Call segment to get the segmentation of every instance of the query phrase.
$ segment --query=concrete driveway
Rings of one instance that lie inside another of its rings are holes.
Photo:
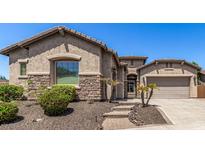
[[[168,125],[152,126],[148,126],[140,128],[138,129],[205,129],[205,99],[152,99],[150,103],[150,104],[157,105],[159,105],[158,106],[168,118],[168,119],[173,123]]]

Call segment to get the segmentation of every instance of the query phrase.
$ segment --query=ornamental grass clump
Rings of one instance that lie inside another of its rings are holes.
[[[54,86],[50,89],[45,90],[43,94],[38,97],[38,101],[41,106],[43,109],[45,114],[49,116],[57,116],[63,114],[67,109],[68,104],[75,98],[75,92],[76,94],[75,87],[67,85],[61,85],[57,86],[59,85],[55,86]]]
[[[9,102],[0,102],[0,123],[9,122],[13,121],[17,118],[18,108],[16,104],[12,102],[8,103]]]

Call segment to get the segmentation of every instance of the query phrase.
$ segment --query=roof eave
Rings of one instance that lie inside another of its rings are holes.
[[[7,55],[9,55],[9,51],[10,52],[20,47],[28,46],[29,45],[34,42],[44,38],[52,35],[62,30],[69,33],[69,34],[74,35],[81,38],[82,39],[83,39],[90,42],[103,48],[106,49],[106,47],[105,43],[99,41],[95,39],[83,34],[71,29],[65,28],[67,27],[60,26],[59,27],[55,27],[46,31],[47,32],[41,32],[41,33],[29,38],[15,44],[9,46],[0,50],[0,54]]]
[[[173,60],[169,60],[163,59],[165,60],[155,60],[147,64],[140,66],[142,67],[137,68],[137,71],[149,66],[156,63],[157,62],[183,62],[191,66],[192,67],[196,68],[197,70],[201,70],[201,67],[194,65],[190,63],[185,60],[179,60],[175,59],[177,60],[171,59]]]

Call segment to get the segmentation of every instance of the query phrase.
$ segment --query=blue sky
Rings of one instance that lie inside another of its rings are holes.
[[[149,62],[155,59],[164,58],[170,58],[185,59],[190,62],[195,61],[202,67],[205,68],[205,24],[52,24],[0,24],[0,49],[5,47],[9,45],[30,37],[38,33],[58,25],[63,25],[88,35],[104,42],[111,48],[117,51],[119,56],[127,55],[138,56],[149,56],[148,62]],[[8,57],[0,55],[0,75],[4,75],[8,78],[9,74]]]

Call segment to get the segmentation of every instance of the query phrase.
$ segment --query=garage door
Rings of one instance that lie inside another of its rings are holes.
[[[148,77],[147,80],[148,84],[151,83],[156,83],[159,89],[154,91],[153,98],[189,98],[190,92],[190,78],[186,77]]]

